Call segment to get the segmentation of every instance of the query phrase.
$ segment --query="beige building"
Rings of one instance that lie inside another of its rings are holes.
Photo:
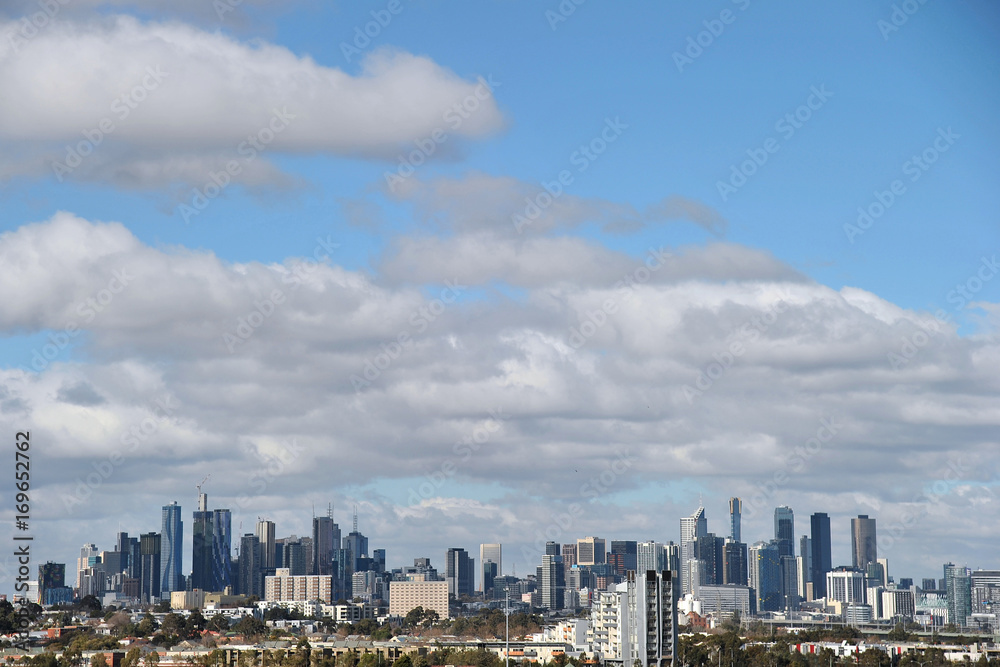
[[[394,581],[390,583],[389,602],[389,612],[391,616],[404,616],[418,605],[426,610],[434,610],[442,620],[449,617],[449,598],[447,581]]]
[[[332,577],[328,575],[301,575],[291,576],[289,568],[277,568],[275,576],[266,576],[265,581],[265,600],[271,602],[300,601],[312,601],[316,600],[328,604],[332,604],[333,584]]]

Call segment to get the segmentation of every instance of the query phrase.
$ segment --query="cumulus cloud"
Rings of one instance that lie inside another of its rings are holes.
[[[933,319],[857,289],[835,290],[812,282],[755,251],[721,242],[680,252],[661,269],[667,278],[616,286],[617,257],[581,246],[574,261],[561,261],[558,248],[540,246],[519,271],[542,264],[544,250],[559,267],[524,280],[519,298],[478,297],[465,282],[412,286],[294,257],[273,264],[224,262],[210,253],[145,245],[118,223],[96,223],[65,213],[0,236],[0,330],[58,336],[72,320],[81,330],[82,353],[61,361],[36,348],[45,363],[0,371],[0,422],[9,430],[31,428],[45,474],[37,512],[56,542],[93,540],[99,528],[130,521],[144,530],[159,504],[194,497],[194,484],[211,471],[210,504],[231,507],[243,521],[268,514],[285,534],[306,529],[311,504],[360,502],[364,528],[397,562],[492,538],[502,541],[519,569],[537,564],[529,556],[539,535],[569,541],[585,534],[676,541],[678,517],[694,509],[699,491],[717,500],[742,495],[747,507],[747,536],[768,535],[773,506],[788,503],[801,514],[827,510],[834,519],[835,561],[848,557],[848,517],[879,501],[880,530],[899,522],[903,534],[883,546],[897,571],[940,566],[954,535],[963,532],[969,558],[988,558],[1000,511],[991,490],[996,483],[1000,340],[988,332],[970,339],[943,325],[898,366],[889,361]],[[961,470],[946,494],[926,495],[951,466]],[[723,532],[724,499],[709,507],[710,527]],[[500,277],[517,263],[507,256],[490,273]],[[124,269],[129,284],[116,292],[111,277]],[[117,453],[119,461],[106,478],[97,471]],[[844,478],[867,493],[861,499],[845,491]],[[586,277],[605,261],[612,266],[596,280]],[[135,498],[123,514],[111,499]],[[86,513],[86,530],[72,520]]]
[[[252,185],[273,183],[279,176],[267,157],[276,153],[318,153],[374,159],[393,158],[402,146],[445,125],[447,110],[473,96],[478,110],[449,132],[458,139],[483,138],[504,124],[487,82],[464,80],[425,57],[382,49],[366,55],[360,74],[352,75],[266,42],[245,43],[218,32],[208,32],[186,24],[142,22],[131,17],[118,17],[54,22],[28,40],[20,35],[18,22],[0,23],[0,34],[13,36],[0,42],[0,87],[6,92],[0,102],[0,177],[26,176],[91,181],[125,188],[148,189],[174,185],[203,185],[213,173],[236,161],[239,181]]]

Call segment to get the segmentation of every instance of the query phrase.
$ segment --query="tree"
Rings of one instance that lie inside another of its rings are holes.
[[[248,638],[261,636],[267,631],[267,627],[263,622],[251,615],[245,615],[231,628],[236,632]]]
[[[144,637],[150,636],[159,628],[159,624],[151,614],[147,613],[141,621],[137,624],[136,629],[138,635]]]
[[[147,653],[144,659],[144,667],[157,667],[159,663],[159,656],[158,652],[154,650]]]
[[[208,624],[208,628],[221,633],[225,633],[229,628],[229,620],[223,613],[216,613],[211,619]]]
[[[404,654],[399,657],[393,662],[392,667],[413,667],[412,661],[408,654]]]
[[[137,647],[133,647],[127,651],[125,656],[121,659],[120,667],[138,667],[138,665],[141,655],[140,649]]]
[[[91,667],[108,667],[107,659],[105,653],[96,653],[91,659],[90,663]]]
[[[154,612],[161,613],[167,613],[171,611],[171,604],[169,598],[159,601],[154,607]]]
[[[416,606],[406,614],[403,620],[403,627],[414,627],[424,618],[424,608],[421,606]]]

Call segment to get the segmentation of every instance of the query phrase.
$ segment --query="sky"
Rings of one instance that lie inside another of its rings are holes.
[[[987,0],[817,3],[714,0],[708,3],[395,0],[359,3],[249,0],[5,0],[0,7],[0,416],[10,461],[18,432],[30,431],[30,528],[17,530],[13,475],[1,481],[3,533],[32,534],[32,576],[46,559],[74,565],[82,544],[113,550],[116,531],[159,531],[161,506],[176,500],[184,508],[186,573],[198,484],[213,507],[229,507],[237,535],[269,517],[280,536],[309,534],[312,516],[328,510],[344,528],[356,506],[361,529],[394,567],[425,556],[441,566],[446,548],[504,544],[504,573],[531,574],[548,539],[566,544],[584,536],[678,542],[680,518],[704,505],[710,532],[728,535],[728,498],[744,498],[744,541],[772,538],[774,506],[791,506],[797,535],[808,534],[810,513],[831,515],[834,565],[851,563],[850,517],[873,515],[891,577],[940,577],[943,562],[998,569],[1000,433],[1000,245],[997,124],[1000,9]],[[0,593],[13,591],[14,560],[0,561]]]

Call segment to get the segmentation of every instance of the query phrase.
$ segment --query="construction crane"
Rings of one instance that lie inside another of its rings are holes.
[[[204,477],[199,484],[196,485],[196,489],[198,490],[199,496],[201,493],[201,489],[202,487],[205,483],[210,478],[211,474],[210,473]]]

